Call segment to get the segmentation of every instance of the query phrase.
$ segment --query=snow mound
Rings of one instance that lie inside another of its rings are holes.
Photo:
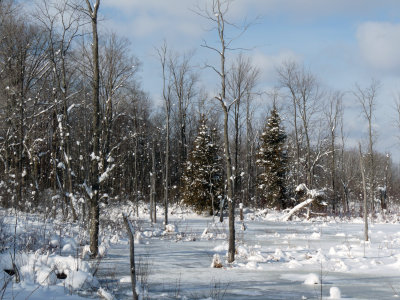
[[[97,293],[101,298],[102,299],[109,300],[113,300],[115,299],[113,295],[109,292],[102,288],[99,288],[97,292]]]
[[[100,286],[96,278],[91,275],[89,264],[81,259],[70,256],[65,257],[54,254],[41,254],[40,249],[34,253],[21,253],[16,256],[15,262],[19,270],[21,277],[25,284],[37,284],[46,288],[60,284],[60,279],[56,278],[58,274],[62,274],[66,275],[65,281],[62,282],[69,291],[96,288]],[[10,264],[10,259],[7,254],[2,254],[0,257],[0,267],[6,270]],[[78,267],[80,271],[76,271]]]
[[[330,290],[330,295],[329,299],[341,299],[341,292],[339,288],[335,287],[331,287]]]
[[[223,244],[217,246],[213,248],[213,251],[217,252],[221,252],[229,250],[228,249],[228,245],[227,243],[223,243]]]
[[[135,234],[134,239],[134,243],[137,244],[142,244],[144,243],[143,238],[143,234],[141,232],[137,231]]]
[[[249,262],[253,261],[254,262],[265,262],[268,260],[263,256],[262,256],[260,252],[256,252],[258,253],[251,253],[253,254],[249,256],[248,259]]]
[[[68,243],[64,245],[62,249],[63,252],[69,252],[73,251],[73,248],[71,244],[69,243]]]
[[[65,281],[66,286],[73,290],[90,289],[94,287],[98,288],[99,287],[99,283],[96,278],[91,275],[90,273],[79,270],[78,271],[74,270],[72,270],[68,272],[67,277]]]
[[[253,270],[260,270],[263,268],[261,267],[256,263],[258,262],[252,261],[249,262],[245,265],[246,269]]]
[[[213,233],[209,232],[208,229],[209,228],[205,228],[201,236],[202,239],[206,239],[209,240],[213,238]]]
[[[281,249],[279,248],[278,247],[275,251],[274,256],[276,261],[278,261],[284,258],[285,256],[285,255]]]
[[[176,226],[172,224],[167,224],[165,227],[165,231],[163,232],[168,233],[177,233],[178,231]]]
[[[321,238],[321,234],[318,232],[313,232],[310,237],[310,239],[315,239],[313,240],[320,239]]]
[[[304,284],[309,285],[319,284],[320,282],[318,275],[314,274],[316,273],[310,273],[312,274],[308,274],[304,282]]]
[[[130,283],[131,281],[131,277],[129,276],[125,276],[123,277],[118,281],[121,283]]]
[[[53,269],[46,267],[41,267],[36,273],[36,282],[43,286],[47,286],[56,284],[57,278],[55,273]]]
[[[248,249],[244,246],[241,245],[236,248],[237,254],[240,257],[247,258],[249,255]]]
[[[333,266],[332,270],[338,272],[348,272],[349,270],[349,268],[342,260],[338,259],[337,260],[333,260],[331,261],[335,262]]]
[[[303,265],[296,260],[292,260],[290,261],[285,265],[290,269],[294,269],[302,267]]]

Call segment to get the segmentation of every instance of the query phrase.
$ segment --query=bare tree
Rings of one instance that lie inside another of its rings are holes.
[[[164,185],[164,225],[166,226],[168,223],[168,196],[170,176],[169,175],[169,159],[170,153],[169,149],[170,145],[170,126],[171,106],[172,102],[171,97],[171,83],[168,77],[168,67],[167,63],[168,55],[168,51],[166,41],[159,49],[156,49],[160,62],[162,70],[162,78],[163,82],[162,95],[164,102],[165,114],[166,118],[165,125],[166,132],[165,141],[165,162]]]
[[[230,99],[235,99],[235,102],[233,106],[234,129],[233,161],[234,175],[234,194],[236,195],[240,194],[241,176],[240,177],[241,171],[239,165],[240,157],[239,159],[240,151],[240,138],[242,123],[242,107],[245,102],[249,103],[254,95],[254,90],[259,74],[259,70],[251,64],[250,59],[245,57],[242,53],[238,57],[233,63],[228,74],[227,83],[227,92]],[[250,113],[246,106],[247,114]]]
[[[359,149],[360,163],[360,167],[362,178],[363,201],[363,205],[364,225],[364,240],[367,241],[369,240],[368,235],[368,212],[367,197],[367,193],[366,182],[364,164],[363,160],[363,156],[361,148],[361,144],[359,142]]]
[[[353,92],[354,96],[360,104],[362,109],[362,113],[364,118],[368,124],[368,171],[369,193],[371,211],[373,214],[375,210],[375,206],[374,204],[375,200],[376,180],[376,169],[374,149],[374,142],[375,134],[373,130],[373,126],[374,112],[376,104],[378,91],[381,85],[379,81],[372,79],[370,84],[367,87],[363,88],[356,84],[355,90]]]
[[[285,88],[289,90],[289,97],[291,101],[293,112],[293,123],[295,138],[295,161],[296,159],[295,168],[295,175],[294,173],[296,187],[300,182],[300,177],[299,179],[300,171],[300,154],[301,144],[299,131],[298,119],[298,115],[296,101],[298,97],[297,92],[297,88],[295,83],[297,75],[297,65],[293,62],[285,62],[281,67],[277,69],[280,85]]]
[[[247,205],[250,201],[252,195],[254,195],[254,190],[253,188],[256,178],[255,155],[257,134],[255,129],[254,131],[254,113],[255,108],[252,104],[253,98],[253,94],[246,94],[245,100],[246,124],[246,141],[245,145],[246,157],[245,181],[244,204]]]
[[[181,169],[187,158],[187,125],[190,106],[194,100],[198,93],[197,85],[198,79],[198,74],[194,70],[191,61],[193,55],[192,53],[188,53],[181,55],[177,53],[170,53],[168,66],[171,76],[172,92],[174,99],[176,102],[175,116],[177,127],[176,129],[178,138],[178,146],[179,152],[178,159],[179,169]],[[177,174],[179,179],[181,174]]]
[[[98,31],[97,27],[98,23],[98,12],[101,0],[98,0],[92,5],[91,1],[85,0],[87,8],[84,12],[90,19],[92,30],[92,57],[93,73],[91,77],[92,91],[92,107],[93,111],[92,118],[92,130],[93,134],[92,139],[91,168],[91,184],[90,207],[90,245],[91,257],[95,258],[98,254],[99,232],[99,219],[100,215],[99,206],[99,180],[100,174],[99,170],[100,150],[101,120],[100,111],[100,78],[99,55],[99,46]]]
[[[30,167],[24,164],[24,158],[27,157],[32,160],[29,142],[29,136],[31,132],[31,126],[34,122],[34,112],[38,94],[41,89],[41,81],[48,71],[46,60],[46,50],[47,40],[38,26],[31,24],[17,14],[9,12],[4,15],[1,23],[0,64],[3,102],[2,112],[5,118],[2,122],[3,126],[5,125],[3,148],[6,176],[14,176],[13,181],[15,189],[12,196],[14,204],[21,203],[23,197],[25,184],[28,182],[26,175]]]
[[[156,223],[156,215],[157,217],[156,211],[157,213],[156,204],[156,154],[154,137],[152,137],[151,140],[151,162],[150,183],[150,219],[152,223]]]
[[[315,121],[316,114],[320,109],[322,96],[317,79],[312,73],[294,62],[286,62],[277,70],[281,86],[288,91],[288,96],[291,101],[293,112],[293,121],[295,137],[296,151],[296,160],[297,168],[296,184],[299,184],[300,170],[300,161],[302,145],[302,141],[303,135],[305,140],[305,161],[304,165],[305,171],[305,182],[309,188],[312,188],[314,183],[313,173],[313,169],[316,159],[312,158],[312,143],[313,126]]]
[[[332,193],[331,201],[333,213],[336,211],[336,207],[338,203],[338,191],[337,176],[336,172],[337,168],[337,151],[336,140],[340,123],[341,117],[343,113],[342,100],[343,94],[339,92],[333,92],[328,96],[328,100],[327,105],[325,105],[324,113],[327,124],[328,125],[330,145],[329,144],[330,160],[330,186]]]
[[[220,83],[219,94],[215,98],[220,104],[223,112],[224,120],[224,152],[226,169],[227,183],[227,196],[229,215],[229,234],[228,257],[228,262],[233,262],[235,259],[235,225],[234,221],[235,211],[235,200],[233,196],[233,187],[232,162],[229,143],[229,130],[228,126],[229,122],[229,111],[239,99],[228,99],[227,94],[227,81],[226,58],[227,51],[234,50],[232,47],[232,43],[247,30],[248,25],[246,25],[240,29],[240,32],[237,37],[229,38],[226,36],[228,26],[239,28],[226,18],[232,1],[228,0],[213,0],[210,7],[205,7],[205,9],[201,9],[199,8],[197,13],[209,21],[213,25],[218,37],[218,46],[214,46],[204,41],[203,42],[202,47],[206,48],[216,53],[220,60],[220,66],[218,67],[207,64],[206,66],[214,71],[220,79]]]
[[[53,81],[57,91],[53,94],[55,103],[54,107],[54,111],[57,116],[57,125],[54,133],[58,135],[56,140],[60,142],[59,149],[60,155],[59,159],[54,152],[53,157],[60,160],[64,163],[62,181],[57,173],[57,168],[54,168],[55,177],[58,178],[59,187],[62,193],[65,204],[70,206],[74,222],[78,218],[73,203],[74,196],[73,189],[72,163],[71,161],[70,120],[68,111],[71,95],[70,86],[72,82],[73,71],[71,65],[71,55],[73,42],[79,36],[78,31],[80,27],[80,13],[71,5],[69,0],[64,0],[60,2],[42,1],[38,7],[37,12],[35,16],[44,29],[49,41],[48,52],[48,58],[51,64],[53,71]]]
[[[117,112],[114,106],[118,104],[118,99],[124,96],[123,92],[135,95],[136,92],[135,87],[134,76],[138,69],[139,61],[133,56],[129,54],[129,44],[128,40],[118,37],[115,33],[111,33],[106,39],[100,53],[101,62],[100,69],[100,103],[102,115],[102,129],[100,151],[101,154],[100,159],[101,161],[99,173],[102,174],[101,179],[101,189],[104,194],[110,192],[110,174],[117,165],[114,159],[114,153],[118,151],[120,141],[114,141],[113,137],[115,136],[113,131],[115,126],[114,120],[119,118],[120,115],[127,113],[124,111]],[[138,165],[138,155],[136,155],[138,151],[138,140],[139,134],[135,134],[135,149],[134,162],[135,175],[134,178],[136,204],[138,201],[138,177],[137,173]],[[138,130],[138,116],[132,116],[135,130]]]

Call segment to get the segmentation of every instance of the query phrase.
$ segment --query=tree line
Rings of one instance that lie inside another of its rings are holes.
[[[291,61],[285,62],[276,68],[276,90],[261,91],[260,69],[252,63],[251,52],[238,53],[232,50],[235,39],[229,40],[226,31],[235,30],[244,33],[248,27],[238,28],[229,21],[229,1],[212,0],[212,5],[196,11],[214,26],[218,44],[203,42],[202,46],[218,59],[219,65],[205,65],[218,79],[218,86],[203,87],[201,70],[195,66],[193,52],[179,53],[166,43],[155,49],[162,81],[159,91],[163,105],[158,105],[141,86],[138,76],[142,64],[132,53],[129,41],[118,34],[98,31],[100,2],[70,0],[39,1],[31,13],[24,13],[23,4],[8,0],[1,0],[0,5],[0,205],[30,211],[44,211],[50,214],[61,213],[65,218],[91,220],[93,238],[92,253],[96,254],[100,207],[111,202],[148,203],[151,221],[156,222],[156,206],[166,211],[171,204],[192,206],[197,212],[214,214],[228,210],[234,240],[234,211],[239,202],[248,207],[285,209],[294,206],[299,200],[295,188],[302,184],[325,193],[324,212],[343,215],[360,215],[365,192],[372,213],[390,210],[399,197],[399,167],[390,154],[377,152],[373,121],[381,84],[375,79],[367,86],[355,85],[350,97],[357,103],[368,128],[362,151],[348,146],[344,115],[343,92],[324,89],[319,78],[304,65]],[[361,170],[366,173],[364,189]],[[168,214],[164,213],[164,223],[168,224]],[[360,169],[360,154],[365,169]]]

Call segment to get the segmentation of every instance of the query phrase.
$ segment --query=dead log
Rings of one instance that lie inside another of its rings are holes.
[[[305,207],[306,206],[312,203],[315,199],[316,198],[312,199],[311,198],[304,201],[297,205],[288,212],[282,219],[282,221],[288,221],[292,216],[294,214],[298,211]]]

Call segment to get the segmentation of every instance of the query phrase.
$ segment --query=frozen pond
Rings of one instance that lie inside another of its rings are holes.
[[[149,261],[149,298],[182,299],[204,299],[214,295],[214,298],[239,299],[319,299],[321,294],[321,285],[317,282],[322,280],[322,297],[329,298],[331,286],[340,289],[342,298],[355,299],[393,299],[400,290],[400,228],[398,224],[380,224],[370,225],[370,243],[363,243],[363,224],[308,222],[274,222],[262,220],[249,220],[245,222],[247,229],[243,232],[240,221],[236,223],[237,243],[238,252],[236,261],[232,266],[225,262],[227,243],[223,238],[227,231],[226,225],[211,226],[211,219],[203,218],[195,218],[186,220],[174,219],[170,220],[177,225],[178,233],[161,236],[151,232],[158,232],[146,222],[141,223],[142,236],[141,243],[136,245],[136,258]],[[108,255],[102,265],[100,272],[101,278],[107,276],[110,283],[114,282],[117,286],[113,293],[119,299],[131,299],[130,284],[126,279],[129,274],[129,244],[125,240],[111,245]],[[214,253],[224,259],[224,267],[220,269],[210,268]],[[210,233],[201,235],[208,226]],[[311,280],[311,284],[304,283]]]

